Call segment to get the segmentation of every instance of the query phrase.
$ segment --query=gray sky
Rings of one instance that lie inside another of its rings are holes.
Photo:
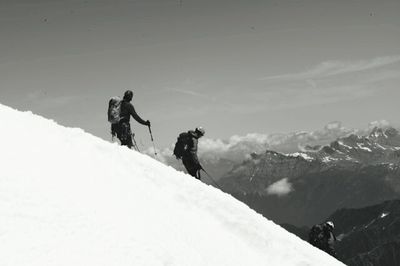
[[[244,134],[252,132],[269,133],[316,129],[333,120],[338,120],[348,127],[365,127],[370,121],[385,119],[399,126],[400,67],[400,0],[337,0],[273,1],[181,0],[115,1],[95,0],[0,0],[0,103],[22,110],[30,110],[67,126],[79,127],[104,139],[109,139],[109,125],[106,119],[107,102],[111,96],[122,95],[126,88],[134,90],[134,103],[137,111],[142,118],[151,120],[156,143],[160,148],[175,142],[178,133],[198,125],[203,125],[209,138],[227,138],[235,134]],[[142,146],[150,146],[147,129],[134,122],[133,127]]]

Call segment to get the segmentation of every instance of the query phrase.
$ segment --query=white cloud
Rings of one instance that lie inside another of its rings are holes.
[[[310,69],[298,72],[266,77],[260,79],[260,88],[264,93],[264,99],[270,99],[268,106],[261,102],[260,106],[267,106],[271,109],[275,110],[334,103],[341,102],[347,102],[358,99],[378,96],[383,94],[382,89],[388,86],[393,86],[393,82],[400,80],[400,55],[379,57],[367,60],[351,61],[326,61],[311,67]]]
[[[173,152],[172,151],[170,148],[166,148],[161,150],[156,149],[157,155],[155,155],[154,148],[152,147],[150,147],[143,151],[142,151],[143,153],[148,155],[161,162],[165,164],[169,164],[170,159],[171,160]]]
[[[228,140],[215,139],[211,139],[207,138],[200,139],[199,146],[199,154],[204,157],[208,157],[210,159],[214,159],[223,158],[231,160],[238,161],[244,160],[249,153],[258,152],[265,152],[265,150],[269,148],[270,136],[263,134],[252,133],[244,136],[235,135],[230,137]]]
[[[363,60],[354,62],[352,61],[329,61],[323,62],[315,66],[311,69],[303,72],[271,76],[261,78],[260,80],[309,80],[328,77],[343,74],[348,74],[363,71],[384,67],[388,65],[400,62],[400,54],[395,56],[391,56],[379,57],[368,60]]]
[[[209,97],[203,94],[199,93],[195,91],[184,89],[172,88],[168,88],[168,91],[170,91],[184,94],[193,96],[198,97],[209,98]]]
[[[368,128],[370,130],[371,130],[376,127],[383,128],[385,128],[390,127],[391,123],[389,121],[385,120],[380,120],[378,121],[374,121],[369,123]]]
[[[340,130],[345,129],[342,126],[341,122],[337,121],[333,121],[335,122],[332,122],[326,125],[325,128],[329,130]]]
[[[268,194],[273,195],[282,196],[286,195],[292,191],[293,191],[293,188],[291,182],[290,184],[287,178],[284,178],[268,186],[266,190]]]

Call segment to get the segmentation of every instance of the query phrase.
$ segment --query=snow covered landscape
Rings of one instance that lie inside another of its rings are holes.
[[[93,136],[78,128],[67,128],[29,112],[21,112],[0,104],[1,133],[0,210],[0,266],[39,265],[195,265],[344,265],[338,261],[263,217],[232,197],[187,175],[144,155]]]

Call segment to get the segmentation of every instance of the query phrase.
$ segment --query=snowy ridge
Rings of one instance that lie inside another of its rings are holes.
[[[358,162],[368,164],[400,163],[396,147],[400,142],[400,135],[397,129],[391,128],[384,129],[374,128],[371,134],[367,136],[359,136],[353,134],[343,138],[340,138],[329,145],[321,147],[315,147],[301,153],[293,153],[287,155],[294,156],[298,156],[310,161],[318,159],[325,163],[335,163]]]
[[[147,156],[107,142],[84,132],[80,129],[66,128],[28,112],[23,113],[0,105],[1,128],[0,133],[2,167],[0,177],[0,265],[36,265],[40,266],[53,265],[214,265],[294,265],[344,265],[267,220],[230,196],[160,163]]]
[[[354,148],[343,143],[343,141],[338,141],[338,144],[345,147],[346,148],[351,150],[352,149]]]
[[[308,161],[312,161],[315,159],[313,158],[306,153],[302,152],[295,152],[297,153],[287,154],[288,156],[297,157],[301,157],[306,160]]]

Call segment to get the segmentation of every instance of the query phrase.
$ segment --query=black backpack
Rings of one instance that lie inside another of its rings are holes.
[[[190,133],[186,132],[185,132],[183,133],[182,133],[178,136],[177,141],[174,148],[173,154],[177,159],[181,159],[188,147],[187,147],[191,138]]]

